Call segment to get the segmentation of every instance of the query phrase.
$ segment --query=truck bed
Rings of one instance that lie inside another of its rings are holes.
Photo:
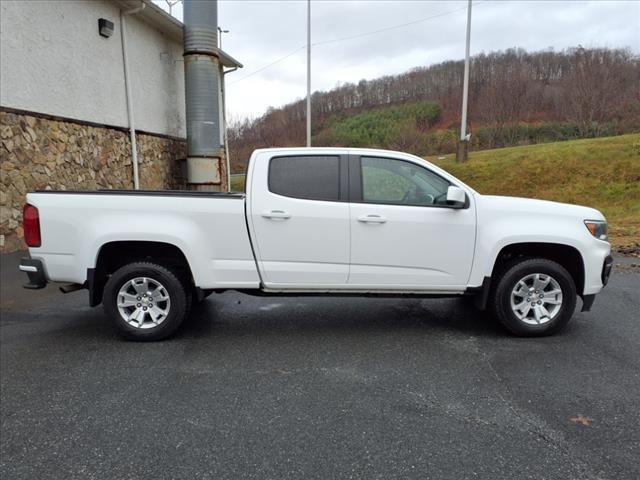
[[[39,191],[27,195],[27,202],[37,207],[39,211],[42,246],[31,249],[31,257],[45,261],[47,278],[66,282],[83,283],[87,277],[87,270],[93,268],[102,248],[108,243],[146,241],[166,243],[178,247],[189,262],[197,286],[203,288],[257,288],[260,283],[245,221],[245,194],[190,191],[97,190],[93,191]]]

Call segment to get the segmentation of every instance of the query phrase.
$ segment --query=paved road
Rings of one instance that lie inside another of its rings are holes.
[[[556,337],[540,339],[514,339],[459,300],[321,299],[262,299],[231,293],[214,296],[199,308],[177,338],[160,343],[140,344],[120,340],[106,323],[102,310],[86,307],[86,291],[63,296],[52,289],[28,293],[18,288],[14,256],[3,258],[1,340],[1,440],[0,475],[3,479],[252,478],[351,478],[632,479],[640,477],[640,277],[639,273],[617,273],[589,315],[578,313],[569,329]]]

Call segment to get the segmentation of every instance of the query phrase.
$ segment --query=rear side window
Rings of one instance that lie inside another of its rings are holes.
[[[269,173],[268,182],[270,192],[284,196],[305,199],[333,201],[340,201],[340,156],[288,156],[272,158],[269,165]]]

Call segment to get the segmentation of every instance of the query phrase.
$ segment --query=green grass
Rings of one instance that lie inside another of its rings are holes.
[[[618,136],[471,152],[469,162],[462,164],[455,163],[453,155],[447,155],[445,159],[426,158],[445,169],[481,193],[486,194],[518,196],[543,199],[589,206],[602,211],[609,221],[611,242],[618,246],[634,244],[640,241],[640,133]]]
[[[589,139],[471,152],[469,162],[462,164],[455,163],[453,155],[447,155],[443,161],[434,157],[426,158],[448,171],[483,194],[505,195],[544,199],[593,207],[603,212],[609,221],[611,242],[617,246],[632,245],[640,242],[640,133],[619,136]],[[234,176],[232,180],[232,190],[244,192],[244,177]]]
[[[236,192],[244,192],[245,190],[245,175],[234,175],[232,176],[231,177],[231,191]]]

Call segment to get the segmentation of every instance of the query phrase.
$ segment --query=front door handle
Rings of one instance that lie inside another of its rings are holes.
[[[358,221],[365,223],[376,223],[380,224],[388,222],[387,221],[386,217],[380,215],[374,214],[367,214],[359,217],[358,216]]]
[[[266,211],[262,213],[262,217],[272,219],[280,219],[285,220],[291,218],[291,214],[289,212],[282,210],[269,210],[271,211]]]

